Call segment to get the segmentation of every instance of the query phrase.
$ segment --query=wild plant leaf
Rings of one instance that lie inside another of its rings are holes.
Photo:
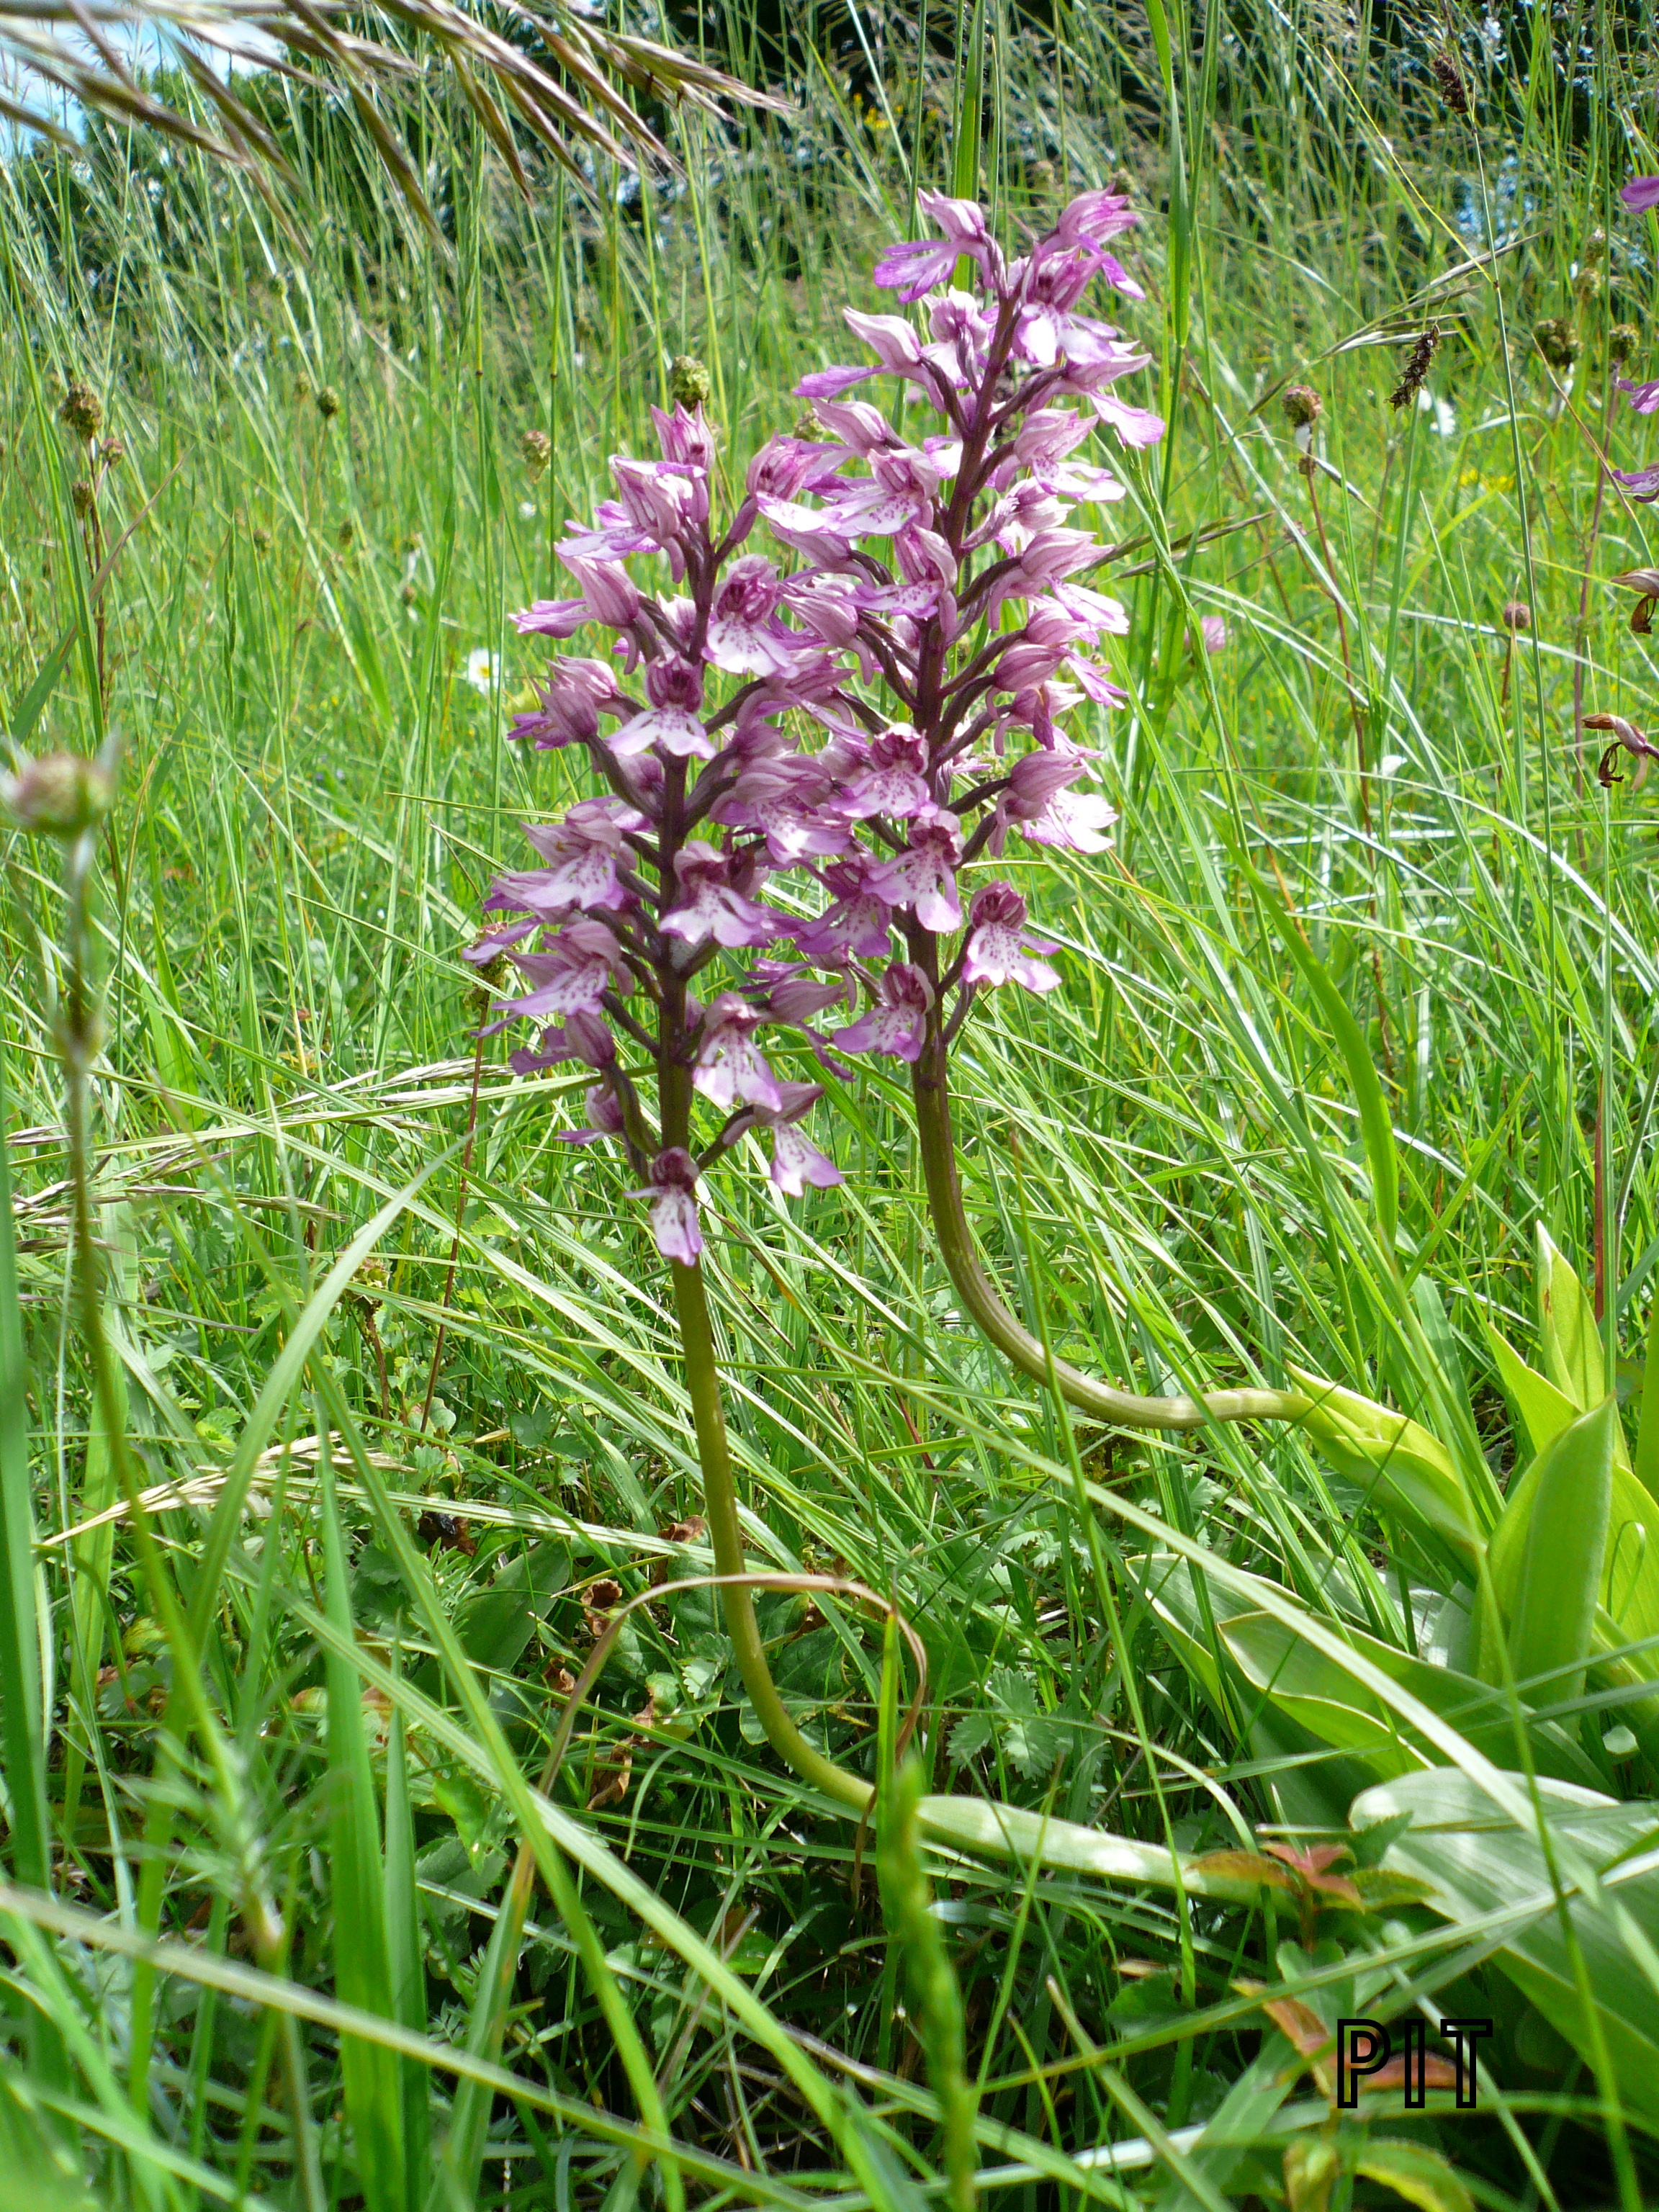
[[[1540,1351],[1546,1377],[1582,1412],[1589,1411],[1607,1392],[1605,1351],[1593,1304],[1575,1271],[1550,1238],[1540,1220],[1536,1229],[1536,1277]]]
[[[1250,1686],[1319,1738],[1364,1760],[1381,1778],[1439,1762],[1439,1753],[1395,1719],[1382,1702],[1326,1655],[1293,1636],[1285,1625],[1263,1612],[1219,1620],[1217,1633]],[[1500,1763],[1514,1758],[1514,1723],[1507,1700],[1483,1682],[1425,1662],[1381,1640],[1349,1628],[1345,1633],[1356,1652],[1451,1725],[1484,1755]],[[1540,1771],[1593,1786],[1600,1778],[1569,1731],[1552,1723],[1534,1723],[1528,1731]]]
[[[1403,2138],[1370,2136],[1363,2145],[1356,2163],[1357,2172],[1387,2187],[1422,2212],[1474,2212],[1474,2201],[1449,2160],[1432,2147]]]
[[[1551,1702],[1579,1695],[1593,1643],[1596,1607],[1605,1578],[1613,1482],[1613,1450],[1620,1416],[1612,1395],[1571,1423],[1540,1453],[1513,1490],[1488,1547],[1488,1571],[1498,1620],[1482,1617],[1478,1673],[1488,1683],[1502,1680],[1497,1635],[1506,1638],[1510,1665],[1517,1680],[1551,1676],[1545,1695]]]
[[[1362,1793],[1349,1816],[1357,1826],[1410,1813],[1413,1825],[1389,1846],[1384,1863],[1427,1882],[1431,1909],[1450,1921],[1472,1926],[1504,1916],[1492,1932],[1494,1964],[1592,2067],[1593,2045],[1563,1934],[1558,1899],[1538,1838],[1521,1828],[1464,1774],[1443,1769],[1400,1778]],[[1540,1778],[1540,1797],[1553,1834],[1599,1870],[1601,1895],[1596,1901],[1570,1893],[1567,1907],[1620,2096],[1650,2126],[1659,2124],[1659,1990],[1641,1961],[1642,1931],[1659,1926],[1659,1803],[1620,1804],[1598,1793]]]
[[[1497,1517],[1499,1500],[1494,1486],[1467,1494],[1449,1449],[1417,1422],[1323,1379],[1291,1366],[1288,1371],[1314,1402],[1300,1424],[1322,1456],[1344,1478],[1359,1487],[1376,1510],[1404,1521],[1429,1548],[1463,1574],[1470,1573],[1481,1534]]]

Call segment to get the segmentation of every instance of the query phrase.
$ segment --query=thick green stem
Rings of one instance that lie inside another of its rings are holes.
[[[672,1265],[675,1299],[703,1482],[704,1505],[718,1573],[741,1574],[744,1570],[744,1544],[723,1413],[712,1325],[700,1266]],[[807,1741],[784,1707],[766,1660],[749,1589],[727,1583],[721,1590],[725,1617],[744,1687],[769,1743],[799,1778],[850,1809],[863,1813],[873,1794],[870,1784],[838,1766]]]
[[[1146,1396],[1115,1389],[1055,1358],[1052,1363],[1042,1343],[1012,1315],[983,1268],[963,1207],[952,1137],[945,1046],[936,1027],[912,1070],[913,1097],[929,1208],[945,1263],[966,1311],[981,1333],[1021,1371],[1048,1388],[1051,1378],[1068,1402],[1095,1419],[1117,1425],[1151,1429],[1190,1430],[1213,1422],[1255,1419],[1297,1420],[1310,1410],[1310,1401],[1300,1394],[1266,1389],[1233,1389],[1194,1396]]]

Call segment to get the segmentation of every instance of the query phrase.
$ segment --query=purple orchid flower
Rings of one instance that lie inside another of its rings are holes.
[[[1089,450],[1104,423],[1131,452],[1162,435],[1161,421],[1118,392],[1149,356],[1087,303],[1097,283],[1132,301],[1139,289],[1110,247],[1136,219],[1123,195],[1094,191],[1074,199],[1049,234],[1008,262],[974,203],[922,194],[929,235],[884,253],[875,276],[900,312],[845,312],[868,360],[816,373],[800,386],[814,422],[769,440],[747,464],[736,512],[715,520],[714,437],[700,409],[653,410],[659,457],[612,456],[614,491],[555,549],[580,598],[538,601],[514,617],[520,634],[562,641],[589,627],[611,635],[604,657],[558,656],[514,738],[586,754],[603,791],[527,831],[534,862],[496,876],[484,902],[493,927],[465,955],[476,968],[508,958],[524,988],[494,1004],[492,1030],[526,1018],[539,1026],[511,1064],[528,1078],[575,1062],[594,1068],[586,1127],[561,1133],[568,1144],[619,1141],[634,1164],[659,1249],[691,1267],[702,1248],[695,1185],[745,1129],[771,1133],[773,1183],[787,1196],[835,1185],[841,1172],[802,1127],[823,1088],[790,1075],[764,1033],[846,1081],[841,1054],[881,1054],[908,1064],[941,1095],[947,1048],[979,991],[1012,981],[1039,994],[1059,988],[1019,893],[1002,882],[979,886],[965,921],[958,875],[1008,842],[1086,854],[1104,849],[1114,810],[1083,784],[1095,759],[1073,720],[1126,699],[1106,660],[1128,617],[1092,578],[1103,549],[1079,511],[1123,498],[1125,481]],[[911,394],[903,427],[854,387],[891,376]],[[725,1124],[700,1139],[695,1123],[720,1111]],[[817,1025],[840,1007],[843,1026],[827,1036]]]
[[[833,1042],[840,1051],[895,1056],[911,1063],[919,1059],[926,1041],[928,1017],[936,999],[933,985],[921,969],[905,962],[893,962],[880,975],[876,1003],[854,1023],[833,1034]]]
[[[963,964],[963,981],[998,987],[1012,981],[1039,994],[1060,988],[1059,974],[1035,955],[1051,953],[1058,948],[1052,943],[1026,935],[1027,905],[1018,892],[1004,882],[993,882],[976,892],[970,908],[969,933]]]
[[[684,1147],[665,1148],[649,1164],[650,1184],[631,1194],[651,1200],[649,1219],[653,1240],[661,1256],[687,1267],[696,1266],[703,1247],[695,1188],[700,1170]]]
[[[1625,207],[1632,213],[1644,212],[1659,207],[1659,176],[1639,176],[1631,179],[1621,188],[1620,196]]]

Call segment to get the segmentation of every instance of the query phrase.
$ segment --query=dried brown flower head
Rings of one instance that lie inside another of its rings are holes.
[[[1500,619],[1504,628],[1512,633],[1528,631],[1532,625],[1532,611],[1528,604],[1516,599],[1504,603],[1500,614]]]
[[[1286,387],[1281,397],[1281,405],[1286,420],[1292,429],[1310,428],[1318,422],[1322,412],[1322,401],[1318,392],[1306,385],[1292,385]]]
[[[315,403],[319,415],[325,422],[332,421],[342,411],[342,403],[339,396],[333,387],[325,386],[317,391]]]
[[[1640,331],[1637,325],[1630,323],[1620,323],[1610,326],[1607,335],[1607,356],[1609,362],[1615,366],[1622,365],[1636,349],[1640,343]]]
[[[114,796],[113,778],[100,761],[61,752],[35,757],[23,757],[16,772],[0,778],[0,799],[20,828],[32,834],[52,836],[66,842],[96,826],[109,812]]]
[[[95,437],[102,426],[104,417],[101,402],[91,386],[84,382],[74,381],[70,384],[58,409],[58,419],[74,434],[88,441]]]
[[[70,499],[76,515],[84,520],[92,514],[97,500],[94,487],[89,479],[81,477],[74,481],[70,488]]]
[[[1559,373],[1565,373],[1573,367],[1582,351],[1582,341],[1577,328],[1569,318],[1561,317],[1542,319],[1534,326],[1533,337],[1537,349],[1550,367]]]
[[[1440,328],[1437,323],[1431,323],[1418,337],[1401,372],[1400,380],[1389,395],[1389,404],[1396,411],[1413,402],[1422,386],[1440,342]]]

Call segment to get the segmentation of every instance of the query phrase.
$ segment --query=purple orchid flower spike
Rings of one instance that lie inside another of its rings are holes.
[[[950,1051],[972,1010],[1002,987],[1052,994],[1061,980],[1014,884],[974,880],[983,863],[1104,852],[1114,818],[1085,725],[1128,697],[1108,659],[1129,617],[1093,580],[1107,556],[1088,512],[1124,496],[1123,476],[1164,425],[1125,391],[1151,356],[1090,306],[1100,289],[1133,302],[1141,289],[1114,249],[1136,218],[1122,194],[1086,192],[1018,258],[1007,258],[976,204],[922,193],[928,235],[884,252],[874,277],[898,312],[849,308],[846,322],[868,358],[819,370],[798,386],[812,420],[765,444],[748,465],[735,513],[718,518],[714,436],[700,408],[654,410],[658,457],[613,456],[615,493],[556,547],[573,596],[539,600],[514,618],[526,637],[610,633],[602,648],[556,656],[514,739],[586,758],[592,793],[527,834],[538,865],[501,873],[485,898],[490,933],[468,955],[480,968],[504,957],[524,988],[495,1001],[490,1029],[533,1020],[538,1040],[513,1055],[518,1073],[565,1082],[584,1069],[587,1121],[566,1142],[621,1148],[672,1281],[718,1566],[736,1576],[744,1565],[703,1279],[707,1183],[749,1133],[770,1140],[772,1186],[789,1200],[835,1189],[842,1172],[807,1123],[833,1121],[817,1073],[848,1083],[851,1054],[908,1070],[930,1209],[962,1309],[1018,1367],[1100,1419],[1162,1427],[1303,1410],[1286,1393],[1232,1391],[1205,1400],[1135,1398],[1059,1364],[1006,1308],[978,1258],[963,1208],[951,1122]],[[776,1697],[744,1589],[722,1598],[744,1682],[772,1741],[797,1771],[848,1804],[869,1793],[807,1744]],[[907,399],[900,419],[859,391],[892,378]],[[1106,467],[1101,426],[1129,458]]]

